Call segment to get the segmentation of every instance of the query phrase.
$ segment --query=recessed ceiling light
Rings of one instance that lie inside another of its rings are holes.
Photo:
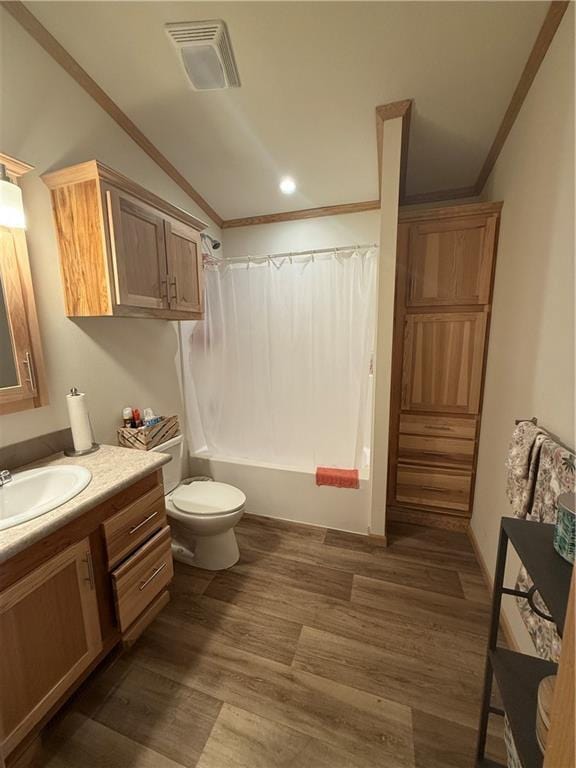
[[[293,178],[287,176],[281,179],[279,186],[282,193],[288,195],[293,194],[296,188],[296,184]]]

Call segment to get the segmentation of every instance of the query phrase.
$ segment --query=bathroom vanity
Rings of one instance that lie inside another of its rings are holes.
[[[7,759],[27,736],[38,730],[107,654],[120,645],[131,645],[169,600],[167,588],[173,576],[170,530],[167,524],[161,466],[169,460],[163,453],[150,454],[103,445],[98,452],[80,459],[59,456],[45,461],[42,465],[79,464],[90,470],[93,478],[85,490],[61,506],[37,518],[0,532],[0,692],[0,755]]]

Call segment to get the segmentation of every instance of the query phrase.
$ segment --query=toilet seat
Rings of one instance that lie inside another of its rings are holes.
[[[246,495],[236,487],[224,483],[196,481],[186,485],[181,485],[170,495],[170,500],[178,511],[185,515],[211,516],[227,514],[242,509],[246,502]]]

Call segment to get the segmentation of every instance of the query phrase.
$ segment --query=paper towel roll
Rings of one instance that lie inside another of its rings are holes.
[[[93,441],[92,434],[87,405],[87,401],[85,393],[80,393],[74,388],[66,397],[70,424],[71,428],[74,447],[74,451],[84,451],[91,448]]]

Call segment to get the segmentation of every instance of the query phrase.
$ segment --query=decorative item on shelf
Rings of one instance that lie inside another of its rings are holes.
[[[75,457],[81,456],[92,453],[99,449],[99,445],[93,441],[93,433],[88,410],[86,397],[85,393],[79,392],[76,387],[72,387],[66,398],[73,443],[73,448],[64,451],[66,456]]]
[[[543,754],[545,753],[547,737],[550,725],[550,718],[556,679],[556,675],[551,675],[542,679],[538,688],[536,726],[536,735],[539,746]]]
[[[139,450],[149,450],[163,443],[180,434],[180,430],[178,416],[170,416],[168,417],[161,417],[158,422],[149,426],[142,426],[137,428],[125,427],[121,427],[117,429],[118,445]]]
[[[554,547],[557,553],[570,563],[574,564],[575,560],[576,540],[576,524],[575,495],[572,491],[559,495],[557,502],[557,518],[554,537]]]

